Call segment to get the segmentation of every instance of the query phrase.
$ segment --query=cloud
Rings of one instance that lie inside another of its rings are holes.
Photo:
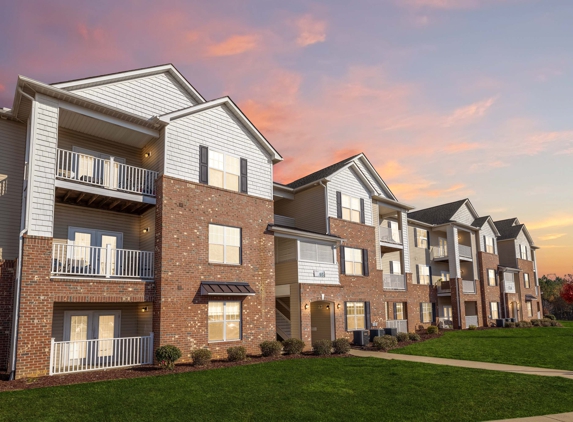
[[[258,40],[256,36],[252,35],[233,35],[224,41],[210,46],[207,49],[207,55],[216,57],[238,55],[252,50],[256,48],[258,44]]]
[[[393,192],[402,200],[416,200],[418,207],[425,199],[427,204],[429,198],[433,203],[436,198],[440,198],[440,203],[444,203],[454,197],[460,198],[469,196],[475,192],[462,183],[458,183],[444,188],[433,188],[437,183],[432,181],[422,180],[423,181],[408,183],[393,183],[390,187]]]
[[[492,97],[485,100],[479,101],[463,107],[458,108],[449,116],[445,120],[444,125],[447,127],[467,122],[484,116],[487,111],[496,101],[497,97]]]
[[[321,42],[326,41],[326,31],[327,25],[326,21],[315,19],[312,15],[308,14],[301,17],[296,21],[296,25],[298,32],[298,36],[296,41],[298,45],[304,47]]]
[[[482,145],[481,145],[477,143],[473,143],[461,142],[463,143],[453,144],[447,145],[445,149],[446,152],[452,154],[462,152],[470,151],[482,148]]]
[[[533,230],[543,229],[557,227],[565,227],[573,225],[573,215],[565,215],[559,216],[552,217],[536,222],[527,225],[528,229]]]
[[[412,0],[397,0],[397,4],[407,7],[412,8],[422,8],[446,10],[467,9],[474,9],[487,2],[480,0]],[[494,0],[499,1],[501,0]]]
[[[566,233],[559,233],[555,234],[550,234],[538,237],[542,240],[554,240],[562,237],[566,235]]]

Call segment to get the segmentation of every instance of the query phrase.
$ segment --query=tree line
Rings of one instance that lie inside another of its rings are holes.
[[[562,277],[557,277],[553,279],[549,278],[545,275],[538,280],[542,295],[542,302],[544,313],[549,313],[555,315],[557,319],[566,320],[573,320],[573,301],[571,297],[571,292],[573,285],[573,274],[569,274]]]

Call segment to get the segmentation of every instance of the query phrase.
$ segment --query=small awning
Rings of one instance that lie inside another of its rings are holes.
[[[525,295],[525,300],[528,301],[532,301],[537,300],[537,296],[536,298],[535,296],[528,294]]]
[[[255,295],[255,291],[250,287],[248,283],[244,282],[201,282],[201,295],[212,296],[212,295],[227,296],[242,296]]]

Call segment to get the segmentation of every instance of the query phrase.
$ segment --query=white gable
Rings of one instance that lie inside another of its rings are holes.
[[[493,238],[494,246],[495,251],[497,252],[497,241],[496,239],[497,237],[493,229],[488,220],[481,228],[479,233],[480,237],[479,242],[480,247],[480,251],[486,251],[486,244],[485,237]]]
[[[113,82],[77,89],[68,89],[75,93],[90,99],[146,118],[171,112],[195,105],[197,102],[188,91],[167,72],[138,77],[117,82]]]
[[[456,221],[464,224],[471,225],[476,218],[478,217],[473,211],[468,204],[467,200],[454,215],[452,218],[453,221]]]
[[[372,210],[370,190],[367,188],[353,168],[349,167],[346,167],[334,175],[331,180],[327,185],[328,191],[328,215],[333,218],[337,218],[337,211],[336,192],[340,191],[342,194],[365,200],[365,224],[372,225]]]

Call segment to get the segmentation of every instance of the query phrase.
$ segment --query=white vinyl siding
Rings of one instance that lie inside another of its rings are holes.
[[[496,236],[488,220],[483,225],[479,232],[479,250],[485,252],[496,254],[498,253],[497,249],[497,245]],[[491,246],[488,249],[488,244],[491,244],[493,247],[493,252],[490,252]]]
[[[137,115],[148,118],[156,115],[160,115],[192,106],[196,104],[189,93],[184,90],[167,72],[154,75],[141,77],[128,80],[80,89],[72,90],[76,94]]]
[[[173,120],[170,124],[166,133],[166,162],[165,175],[174,177],[193,182],[199,183],[199,146],[203,145],[214,151],[219,151],[233,156],[247,159],[248,165],[248,191],[250,195],[269,199],[273,199],[273,171],[270,156],[225,106],[219,106]]]
[[[456,221],[467,225],[471,225],[476,218],[471,211],[468,206],[466,201],[466,204],[462,205],[459,210],[455,213],[451,219],[452,221]]]
[[[381,195],[383,197],[390,199],[392,199],[390,195],[387,193],[385,188],[376,180],[363,162],[364,158],[357,159],[355,162],[364,175],[367,180],[372,184]]]
[[[328,195],[328,215],[333,218],[337,218],[337,208],[336,191],[340,192],[345,195],[348,195],[359,199],[363,199],[365,203],[365,225],[372,225],[372,202],[369,190],[368,190],[364,184],[353,170],[346,168],[337,173],[327,185]]]

